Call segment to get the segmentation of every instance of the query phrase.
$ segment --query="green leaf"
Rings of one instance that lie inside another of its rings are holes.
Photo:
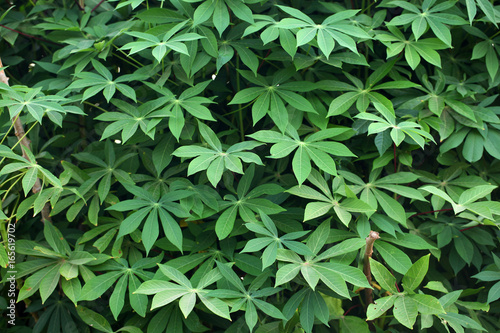
[[[60,264],[52,266],[46,273],[45,276],[41,279],[40,284],[40,293],[41,299],[43,304],[54,291],[59,281],[60,277]]]
[[[474,116],[474,111],[467,105],[459,101],[451,99],[446,98],[445,101],[446,104],[451,107],[451,109],[455,111],[461,115],[473,121],[476,121],[475,114]]]
[[[315,269],[314,269],[309,265],[304,264],[301,268],[301,273],[304,278],[307,282],[312,290],[314,290],[318,282],[319,282],[320,276]]]
[[[393,295],[389,296],[388,296],[377,299],[374,303],[370,304],[369,305],[367,309],[367,320],[373,320],[381,316],[386,312],[393,306],[395,301],[398,297],[399,296]]]
[[[219,271],[225,279],[235,287],[241,291],[241,292],[246,293],[246,290],[241,280],[231,268],[231,267],[226,264],[221,263],[217,261],[216,262],[217,266],[219,270]]]
[[[311,333],[314,323],[314,302],[313,293],[309,292],[305,297],[304,301],[303,301],[300,313],[300,321],[301,325],[306,332]]]
[[[314,268],[318,274],[322,282],[329,288],[338,294],[342,296],[350,299],[351,297],[347,288],[345,280],[341,275],[334,271],[320,266],[315,266]]]
[[[214,313],[219,316],[226,319],[231,320],[228,307],[225,303],[220,300],[216,298],[206,297],[199,295],[200,299],[207,308]]]
[[[108,321],[101,315],[85,307],[81,306],[77,306],[77,312],[81,319],[88,325],[102,332],[107,332],[112,333],[113,331]]]
[[[245,314],[245,321],[250,331],[251,333],[256,324],[258,319],[258,315],[255,307],[252,301],[248,300],[246,304],[247,304]]]
[[[209,127],[203,123],[199,121],[198,122],[198,127],[201,135],[206,142],[215,150],[221,152],[222,148],[221,143],[214,131]]]
[[[62,255],[69,254],[71,251],[69,245],[65,239],[60,231],[59,231],[50,221],[44,224],[44,236],[47,241],[52,248],[57,252]]]
[[[347,111],[356,101],[359,95],[359,93],[355,92],[348,92],[343,94],[342,94],[331,102],[327,116],[329,117],[339,115]]]
[[[136,212],[132,214],[124,220],[122,222],[120,225],[119,233],[118,234],[118,238],[131,233],[137,229],[143,220],[149,212],[152,209],[149,207],[145,207]]]
[[[371,286],[369,285],[365,275],[357,268],[350,266],[342,264],[336,263],[318,263],[314,265],[317,267],[321,267],[322,269],[329,270],[338,274],[346,281],[354,285],[367,288],[371,288]]]
[[[374,244],[375,249],[377,250],[388,265],[397,272],[404,275],[412,265],[411,261],[407,254],[395,247],[389,244],[382,241],[376,241]]]
[[[168,165],[172,159],[173,147],[173,136],[169,135],[160,141],[156,146],[153,151],[152,160],[154,166],[157,174],[161,174],[161,173]]]
[[[119,279],[111,296],[109,300],[109,304],[110,308],[115,320],[117,320],[118,316],[122,310],[125,303],[125,293],[127,288],[127,284],[128,276],[124,275]]]
[[[222,213],[216,223],[215,229],[218,237],[221,240],[227,237],[231,232],[234,226],[234,223],[236,219],[237,209],[238,211],[238,205],[233,205]]]
[[[194,308],[196,300],[196,294],[194,293],[190,293],[181,297],[179,301],[179,307],[181,310],[186,320],[188,316]]]
[[[129,283],[128,287],[130,304],[131,304],[133,310],[141,316],[144,317],[146,314],[148,302],[148,298],[146,295],[138,294],[133,293],[139,288],[141,283],[139,279],[134,275],[130,275],[129,279]]]
[[[344,316],[340,321],[340,332],[344,333],[351,332],[367,333],[370,332],[369,327],[367,322],[361,318],[353,316]]]
[[[392,293],[399,293],[395,287],[396,281],[395,277],[391,274],[387,268],[378,262],[370,258],[369,260],[370,262],[371,271],[374,277],[381,287],[388,291]]]
[[[276,278],[275,287],[276,287],[290,281],[291,280],[299,273],[301,269],[301,265],[295,264],[286,264],[279,269],[276,274]]]
[[[177,221],[164,209],[159,209],[159,214],[163,229],[169,241],[177,247],[182,252],[183,237],[182,232]]]
[[[387,215],[401,224],[406,227],[406,214],[404,209],[402,205],[388,195],[383,192],[378,190],[373,191],[378,202]]]
[[[330,219],[324,221],[321,225],[317,227],[313,233],[308,237],[306,244],[311,250],[314,254],[317,254],[325,244],[328,238],[330,231]]]
[[[75,305],[76,307],[81,291],[81,284],[79,280],[77,279],[65,280],[65,279],[61,281],[61,283],[62,289],[64,293]]]
[[[341,256],[351,252],[356,251],[366,245],[366,240],[358,238],[354,238],[345,240],[338,244],[328,249],[316,257],[313,261],[319,261],[327,259],[334,257]]]
[[[480,134],[475,131],[471,131],[467,136],[463,148],[462,153],[465,159],[470,162],[477,162],[481,158],[483,154],[484,140]]]
[[[24,176],[22,180],[22,184],[25,196],[28,196],[29,193],[35,184],[37,178],[38,172],[38,168],[36,167],[30,167]]]
[[[79,300],[82,301],[91,301],[96,299],[101,296],[104,292],[110,288],[111,286],[123,273],[119,271],[114,271],[106,273],[96,276],[91,279],[83,286]]]
[[[435,314],[437,315],[446,313],[446,312],[440,303],[438,299],[430,295],[418,294],[408,296],[417,304],[418,311],[422,314]]]
[[[487,331],[482,326],[472,319],[465,315],[460,314],[456,313],[450,313],[450,312],[445,314],[439,315],[439,317],[449,322],[449,324],[455,324],[465,328],[483,331]]]
[[[485,197],[491,193],[498,186],[490,185],[480,185],[474,187],[470,189],[465,190],[460,196],[458,202],[459,205],[466,205],[473,202]]]
[[[153,298],[152,304],[151,306],[151,310],[168,304],[181,297],[191,292],[185,287],[173,285],[175,286],[171,288],[157,293]]]
[[[274,306],[273,305],[258,299],[253,299],[254,304],[262,311],[266,314],[274,318],[286,320],[286,319],[280,311]]]
[[[415,262],[409,269],[404,276],[402,280],[402,284],[406,291],[413,291],[420,285],[428,271],[430,254],[425,256],[424,256]]]
[[[400,296],[402,297],[397,297],[394,303],[394,307],[393,312],[395,319],[399,321],[403,325],[409,328],[409,329],[413,329],[413,326],[416,320],[418,314],[417,305],[413,300],[413,299],[407,296]]]
[[[487,303],[490,303],[495,301],[499,299],[500,297],[500,281],[496,283],[489,289]]]
[[[300,186],[306,179],[309,175],[311,171],[311,165],[309,156],[306,150],[303,146],[299,146],[297,150],[294,155],[292,162],[292,168],[295,175]]]

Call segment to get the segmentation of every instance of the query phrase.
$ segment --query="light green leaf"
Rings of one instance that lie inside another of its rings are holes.
[[[382,257],[390,267],[399,273],[404,275],[412,265],[411,261],[407,254],[395,247],[389,244],[382,241],[376,241],[374,244],[375,249],[379,252]]]
[[[404,209],[402,205],[394,199],[389,196],[383,192],[378,190],[373,191],[378,202],[387,215],[401,224],[406,227],[406,214]]]
[[[279,269],[276,274],[276,278],[275,287],[276,287],[290,281],[291,280],[297,276],[297,275],[300,271],[302,266],[298,264],[286,264]]]
[[[109,289],[114,282],[124,273],[120,271],[113,271],[111,272],[105,273],[101,275],[96,276],[91,279],[83,286],[79,300],[82,301],[91,301],[96,299],[102,295],[105,291]]]
[[[381,316],[393,306],[395,301],[398,296],[393,295],[389,296],[388,296],[377,299],[373,304],[369,304],[369,305],[367,309],[367,320],[373,320]]]
[[[402,280],[402,284],[406,291],[414,291],[420,284],[423,280],[428,271],[430,254],[425,256],[424,256],[414,263],[409,269],[404,276]]]
[[[312,202],[307,204],[305,209],[304,216],[304,221],[307,221],[321,216],[324,215],[329,211],[335,206],[331,203],[325,202]]]
[[[435,314],[437,315],[446,313],[444,309],[440,303],[438,299],[430,295],[418,294],[408,296],[417,304],[418,311],[422,314]]]
[[[369,259],[370,263],[371,271],[375,279],[380,285],[384,289],[393,293],[399,293],[395,287],[396,281],[395,277],[391,274],[387,268],[378,262],[371,258]]]
[[[417,305],[410,297],[406,296],[402,296],[395,299],[393,313],[396,320],[397,320],[402,324],[412,330],[418,314]]]
[[[222,213],[216,223],[215,230],[217,235],[219,239],[224,239],[229,235],[233,228],[238,208],[238,205],[233,205]]]
[[[219,299],[210,297],[206,297],[199,294],[198,295],[200,299],[207,308],[215,314],[221,317],[226,319],[231,320],[229,313],[229,309],[226,303],[225,303]]]
[[[293,158],[292,163],[292,168],[295,175],[300,186],[305,181],[309,175],[311,171],[311,165],[309,156],[306,150],[303,146],[299,146]]]

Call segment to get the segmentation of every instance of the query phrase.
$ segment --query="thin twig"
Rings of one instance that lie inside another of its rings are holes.
[[[33,39],[38,40],[52,44],[56,45],[60,45],[60,44],[46,39],[31,35],[20,31],[16,30],[4,25],[0,24],[0,27],[4,28],[17,33],[20,35]]]
[[[17,138],[20,143],[22,151],[22,156],[31,163],[36,163],[36,161],[32,161],[30,160],[26,151],[31,151],[30,146],[31,141],[27,137],[22,123],[20,118],[20,114],[17,114],[12,120],[15,133]],[[46,220],[50,221],[50,207],[47,202],[45,206],[42,210],[42,222],[45,222]],[[41,191],[42,187],[41,183],[39,178],[37,177],[34,185],[31,191],[35,194]],[[5,74],[4,70],[0,70],[0,81],[8,85],[9,78]],[[0,58],[0,67],[4,67],[3,66],[2,62]]]
[[[423,212],[417,213],[410,216],[411,219],[413,217],[416,216],[430,214],[436,212],[450,211],[454,209],[450,208],[447,208],[445,209],[434,210]]]
[[[93,12],[106,0],[102,0],[90,11]]]
[[[394,162],[394,173],[397,173],[397,163],[396,146],[394,142],[393,146]]]

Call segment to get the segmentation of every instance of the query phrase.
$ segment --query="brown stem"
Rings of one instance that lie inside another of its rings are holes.
[[[380,239],[379,233],[375,231],[370,231],[369,235],[366,239],[366,247],[364,257],[364,266],[363,270],[366,277],[370,286],[372,283],[372,279],[369,258],[371,258],[373,253],[373,247],[375,240]],[[367,288],[364,290],[365,296],[365,302],[367,308],[373,301],[372,289]]]
[[[36,161],[31,161],[27,155],[26,151],[30,151],[30,145],[31,141],[27,137],[22,123],[20,117],[20,112],[12,120],[15,131],[15,135],[20,143],[22,151],[22,156],[31,163],[36,163]],[[49,220],[50,222],[50,207],[48,203],[46,203],[46,207],[42,211],[42,222]],[[31,191],[35,194],[41,191],[42,187],[39,177],[38,176]],[[4,70],[0,70],[0,81],[8,85],[9,78],[5,74]],[[2,62],[0,58],[0,67],[4,67],[3,66]]]

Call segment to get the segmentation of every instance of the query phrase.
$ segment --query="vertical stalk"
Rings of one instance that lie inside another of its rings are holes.
[[[373,246],[375,241],[380,238],[379,233],[374,231],[370,231],[369,235],[366,239],[366,245],[364,257],[364,266],[363,271],[367,279],[370,286],[372,282],[371,269],[369,260],[372,256],[373,252]],[[372,289],[367,288],[364,290],[365,296],[365,301],[366,307],[373,302]]]

